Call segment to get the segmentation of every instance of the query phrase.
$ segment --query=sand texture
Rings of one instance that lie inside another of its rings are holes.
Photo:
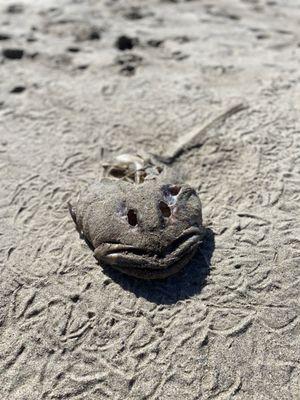
[[[0,385],[0,398],[4,400],[100,400],[105,399],[126,400],[300,400],[299,360],[300,356],[299,290],[300,230],[300,5],[298,0],[207,0],[203,1],[33,0],[17,4],[0,0]],[[174,164],[174,171],[185,174],[187,183],[196,188],[203,204],[203,218],[209,233],[192,263],[179,274],[164,281],[146,282],[101,269],[86,244],[79,238],[68,212],[67,203],[86,184],[100,175],[101,149],[109,156],[120,153],[145,151],[166,153],[172,144],[197,125],[209,122],[230,107],[242,103],[249,106],[199,137],[199,146],[183,154]]]

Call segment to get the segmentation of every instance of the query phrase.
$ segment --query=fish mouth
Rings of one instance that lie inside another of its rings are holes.
[[[96,249],[94,254],[97,259],[104,264],[115,268],[129,275],[147,279],[159,278],[168,276],[176,272],[184,266],[194,255],[204,235],[203,228],[202,230],[198,227],[191,227],[186,230],[177,238],[167,246],[160,252],[152,252],[146,249],[124,244],[116,243],[106,243],[100,246]]]

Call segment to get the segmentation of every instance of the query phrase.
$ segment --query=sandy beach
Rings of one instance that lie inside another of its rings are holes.
[[[29,0],[18,3],[0,0],[0,398],[4,400],[149,400],[300,400],[300,327],[299,272],[300,250],[300,4],[298,0],[152,0],[144,1],[106,0]],[[101,153],[111,156],[123,153],[153,152],[162,154],[188,131],[212,120],[235,104],[244,104],[245,108],[199,138],[201,145],[183,154],[173,165],[198,192],[202,202],[204,223],[208,233],[192,262],[178,274],[167,279],[150,282],[128,277],[116,271],[102,269],[74,227],[66,204],[88,183],[100,177]]]

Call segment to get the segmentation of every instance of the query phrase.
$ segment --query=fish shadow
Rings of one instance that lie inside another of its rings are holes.
[[[206,228],[206,234],[196,254],[188,265],[175,275],[162,280],[143,280],[128,276],[111,268],[107,267],[102,270],[105,274],[121,286],[124,290],[132,292],[139,298],[141,297],[155,304],[174,304],[181,300],[187,299],[195,295],[200,293],[205,284],[210,273],[211,260],[215,247],[214,233],[210,228]]]

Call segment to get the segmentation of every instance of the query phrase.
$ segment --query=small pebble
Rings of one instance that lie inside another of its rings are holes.
[[[6,10],[8,12],[6,13],[15,14],[19,14],[23,12],[24,10],[24,8],[23,4],[19,3],[14,3],[16,4],[12,4],[8,6]]]
[[[76,32],[75,35],[76,40],[80,42],[82,41],[86,41],[91,40],[91,41],[96,40],[100,40],[101,38],[101,30],[99,27],[93,26],[89,26],[91,27],[84,27]]]
[[[13,60],[22,59],[24,55],[24,51],[23,49],[13,48],[5,48],[7,49],[3,49],[2,53],[5,58]]]
[[[143,18],[144,16],[140,8],[138,7],[134,7],[133,5],[124,15],[124,17],[130,20],[138,20]]]
[[[26,89],[26,87],[21,85],[17,85],[19,86],[15,86],[10,92],[10,93],[15,94],[21,93],[25,91]]]
[[[0,40],[7,40],[11,39],[11,35],[4,33],[0,33]]]
[[[128,36],[124,35],[121,35],[116,41],[115,45],[119,50],[123,51],[132,49],[138,42],[139,41],[135,38],[132,38]]]
[[[89,40],[99,40],[101,37],[100,32],[96,29],[92,29],[90,32],[90,33],[88,37]]]
[[[148,45],[152,47],[156,47],[156,48],[161,46],[163,44],[163,40],[153,39],[149,39],[147,42]]]
[[[67,48],[67,51],[75,53],[80,52],[80,48],[79,47],[71,46]]]
[[[81,64],[77,66],[77,69],[80,70],[84,70],[88,68],[90,66],[87,64]]]

